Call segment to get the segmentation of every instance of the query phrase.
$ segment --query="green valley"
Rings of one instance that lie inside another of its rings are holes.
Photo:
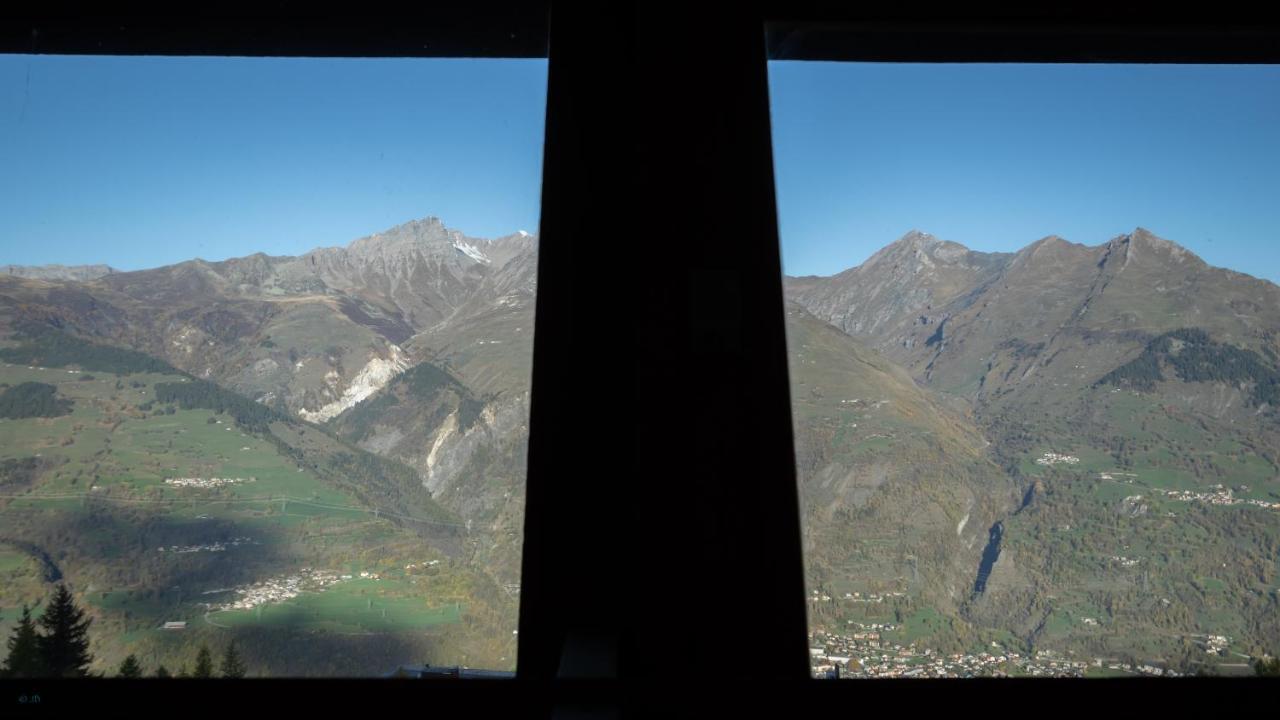
[[[337,652],[313,667],[314,653],[284,656],[319,632],[333,650],[349,640],[354,648],[374,648],[371,637],[382,637],[403,654],[384,662],[448,660],[465,653],[481,665],[511,666],[515,640],[467,631],[476,622],[515,626],[514,604],[508,594],[467,561],[469,534],[456,516],[433,502],[412,471],[340,441],[319,427],[289,418],[211,384],[148,364],[103,366],[91,359],[100,346],[68,337],[57,340],[84,353],[38,355],[22,344],[4,354],[50,365],[2,365],[0,385],[49,385],[71,406],[67,415],[0,419],[0,550],[0,632],[8,632],[21,604],[41,601],[49,584],[40,557],[72,580],[94,615],[95,667],[114,668],[129,652],[172,668],[189,661],[200,638],[222,645],[233,636],[255,674],[364,674],[373,662],[368,652]],[[324,569],[340,578],[329,586],[301,587],[253,599],[254,585]],[[236,594],[251,597],[249,610],[219,610]],[[164,623],[186,623],[181,630],[163,629]],[[362,580],[361,573],[378,575],[386,580]]]

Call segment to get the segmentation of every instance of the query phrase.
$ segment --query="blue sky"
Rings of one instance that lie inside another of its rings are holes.
[[[547,66],[545,60],[173,58],[0,56],[0,264],[107,263],[124,270],[151,267],[198,257],[213,260],[259,252],[294,255],[315,247],[336,245],[430,214],[468,234],[487,238],[538,227]]]
[[[1187,247],[1211,263],[1280,282],[1280,66],[950,65],[771,62],[769,69],[774,150],[784,268],[789,275],[830,274],[858,264],[878,249],[914,228],[985,251],[1011,251],[1052,233],[1091,246],[1140,226]]]
[[[0,57],[0,264],[108,263],[125,270],[200,258],[219,259],[259,252],[294,255],[319,246],[337,245],[410,219],[434,215],[467,234],[490,237],[538,226],[547,64],[544,60]],[[784,267],[791,274],[829,274],[854,265],[914,227],[980,250],[1014,250],[1050,233],[1093,245],[1140,225],[1188,247],[1210,262],[1280,282],[1280,68],[1254,66],[924,65],[772,62],[769,71]]]

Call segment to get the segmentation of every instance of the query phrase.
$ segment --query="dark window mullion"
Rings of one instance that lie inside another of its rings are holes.
[[[633,680],[700,678],[723,671],[732,658],[759,659],[750,672],[769,678],[807,678],[803,573],[791,427],[762,22],[748,13],[728,16],[668,6],[645,5],[618,11],[557,8],[552,21],[539,283],[518,675],[523,679],[604,675]]]

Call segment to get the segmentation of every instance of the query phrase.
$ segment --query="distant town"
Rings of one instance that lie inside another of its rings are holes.
[[[858,630],[849,635],[814,631],[809,634],[811,675],[816,678],[963,678],[986,677],[1084,677],[1089,668],[1110,670],[1114,674],[1126,674],[1159,677],[1180,677],[1177,671],[1145,664],[1133,664],[1096,658],[1081,660],[1049,650],[1038,651],[1033,655],[1020,654],[991,641],[989,649],[979,652],[943,654],[912,642],[905,645],[883,639],[882,633],[897,629],[897,625],[852,623]],[[1210,654],[1221,654],[1229,641],[1225,637],[1211,636],[1207,646]]]
[[[1236,498],[1233,494],[1233,490],[1219,484],[1211,486],[1211,492],[1198,492],[1182,490],[1167,490],[1163,492],[1169,498],[1180,501],[1208,503],[1214,505],[1229,506],[1247,504],[1273,510],[1280,510],[1280,503],[1257,499]],[[1243,485],[1240,490],[1247,492],[1249,486]]]
[[[209,489],[248,482],[256,482],[256,477],[243,478],[239,477],[233,478],[220,478],[216,477],[204,478],[193,477],[185,478],[165,478],[164,484],[180,487],[193,487]]]

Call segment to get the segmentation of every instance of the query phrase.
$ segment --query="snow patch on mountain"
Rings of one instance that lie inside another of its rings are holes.
[[[374,357],[354,376],[339,398],[314,411],[303,409],[299,410],[299,414],[303,419],[314,422],[323,422],[333,418],[367,398],[386,385],[390,380],[410,366],[408,359],[399,347],[393,344],[390,347],[390,356],[386,358]]]
[[[485,264],[490,264],[490,259],[476,247],[462,240],[455,238],[453,242],[453,247],[467,256],[478,262]]]

